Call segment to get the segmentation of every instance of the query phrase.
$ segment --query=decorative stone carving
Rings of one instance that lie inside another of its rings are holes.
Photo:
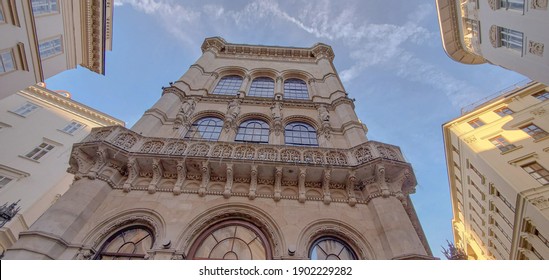
[[[139,174],[139,167],[137,161],[137,159],[133,157],[129,157],[131,158],[128,158],[127,167],[128,173],[128,177],[122,188],[124,192],[129,192],[133,186],[135,180],[138,178]]]
[[[331,170],[329,169],[325,169],[324,172],[322,190],[323,188],[323,200],[324,204],[329,205],[332,201],[330,190]]]
[[[292,149],[286,149],[281,151],[281,160],[287,162],[299,162],[301,157],[299,151]]]
[[[283,117],[281,108],[281,104],[280,102],[276,102],[273,106],[269,107],[271,108],[271,112],[273,123],[273,130],[277,136],[281,134],[282,133],[284,129],[282,123],[282,119]]]
[[[244,146],[239,146],[241,147],[237,147],[234,154],[234,157],[238,159],[253,159],[255,155],[255,151],[252,147]]]
[[[477,140],[475,136],[471,136],[466,138],[465,137],[464,141],[469,144],[475,142]]]
[[[372,153],[368,147],[361,147],[356,150],[355,149],[354,155],[358,163],[361,164],[369,161],[373,159],[373,157]]]
[[[280,201],[281,197],[281,191],[282,173],[282,167],[278,166],[276,166],[275,169],[275,173],[274,178],[275,176],[274,189],[274,200],[276,201]]]
[[[160,141],[148,141],[142,146],[139,152],[148,153],[159,153],[162,149],[164,145],[164,143]]]
[[[90,170],[87,177],[92,180],[94,180],[99,172],[100,169],[104,166],[107,161],[107,158],[108,154],[106,148],[102,146],[100,146],[97,151],[96,154],[96,160],[93,167]]]
[[[152,164],[153,174],[151,182],[149,184],[148,188],[148,192],[151,194],[155,193],[158,184],[162,178],[163,176],[163,169],[161,164],[160,159],[154,158]]]
[[[269,148],[262,148],[258,150],[258,159],[261,160],[275,161],[277,158],[277,152],[275,149]]]
[[[196,106],[196,102],[195,98],[188,98],[182,105],[176,116],[176,118],[174,122],[174,129],[178,129],[181,125],[185,126],[189,126],[190,124],[190,117],[194,111]]]
[[[531,114],[532,114],[536,116],[541,116],[545,114],[546,114],[546,109],[542,107],[540,107],[535,109],[531,111],[530,110]]]
[[[189,147],[188,155],[191,156],[205,156],[207,155],[209,151],[209,147],[207,144],[201,143],[196,143],[198,144],[193,144],[193,145]]]
[[[95,254],[93,250],[91,249],[87,249],[81,248],[77,253],[74,259],[79,260],[91,260]]]
[[[185,163],[183,160],[179,160],[178,162],[177,160],[177,168],[176,166],[177,172],[177,179],[175,185],[174,183],[173,194],[177,195],[181,194],[182,189],[184,182],[185,184],[186,176],[186,168]]]
[[[226,198],[230,198],[231,197],[233,182],[233,178],[234,174],[233,169],[233,165],[232,163],[228,163],[226,169],[226,183],[223,195],[225,199]]]
[[[212,157],[221,158],[228,158],[231,156],[233,148],[231,146],[227,145],[219,145],[215,146],[212,153]]]
[[[120,133],[115,139],[113,143],[113,144],[126,150],[128,150],[133,147],[137,140],[136,137],[135,137],[129,133]]]
[[[258,173],[256,164],[252,164],[251,166],[250,181],[250,185],[248,197],[250,200],[254,200],[256,198],[257,184],[257,173]]]
[[[298,200],[300,203],[304,203],[306,199],[305,181],[306,175],[306,168],[302,167],[298,169],[300,170],[299,171],[298,183],[299,195]]]
[[[327,162],[331,165],[347,165],[348,162],[347,159],[346,155],[341,152],[335,151],[331,151],[327,153]]]
[[[348,173],[346,188],[347,193],[348,197],[348,204],[352,207],[356,205],[357,201],[356,196],[354,191],[356,183],[356,179],[357,180],[355,171],[353,170]]]
[[[235,98],[229,102],[227,111],[224,122],[224,128],[227,130],[232,129],[236,129],[236,120],[238,116],[240,113],[240,100]]]
[[[548,4],[548,0],[530,0],[530,8],[535,9],[543,10],[547,10]]]
[[[331,134],[332,129],[330,123],[330,116],[328,111],[326,105],[320,105],[318,108],[319,118],[321,125],[321,129],[320,127],[319,133],[329,139]]]
[[[529,40],[528,45],[528,52],[532,54],[536,55],[540,57],[543,57],[544,48],[544,44],[542,43],[537,42]]]
[[[323,164],[324,162],[324,157],[322,153],[317,151],[306,151],[304,154],[304,162],[306,163]]]
[[[381,146],[377,146],[377,149],[380,154],[382,158],[393,160],[399,160],[399,157],[397,153],[392,149],[387,147]]]
[[[492,10],[497,10],[498,8],[498,0],[488,0],[488,2],[487,0],[488,4]]]
[[[375,171],[376,183],[381,191],[381,195],[385,198],[389,197],[390,193],[389,188],[386,182],[385,173],[385,169],[384,165],[376,164],[375,169],[376,167]]]
[[[91,142],[104,140],[111,132],[110,128],[109,130],[105,130],[93,132],[82,142]]]
[[[185,151],[186,147],[186,144],[182,143],[176,143],[171,143],[165,146],[167,147],[162,151],[162,154],[179,155],[183,155]]]
[[[495,48],[499,47],[498,31],[498,27],[496,25],[492,25],[490,28],[489,33],[489,37],[491,45]]]
[[[549,199],[543,196],[540,196],[529,199],[529,200],[533,205],[541,210],[543,210],[549,208]]]
[[[198,191],[199,196],[205,196],[207,187],[210,181],[211,171],[211,169],[208,161],[204,161],[203,160],[201,169],[202,175],[202,182]]]

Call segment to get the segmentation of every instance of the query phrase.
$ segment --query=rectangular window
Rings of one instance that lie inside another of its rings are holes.
[[[13,54],[12,49],[8,49],[6,50],[0,51],[0,74],[10,72],[16,70],[15,64],[15,60]]]
[[[0,188],[2,188],[12,181],[13,179],[9,177],[2,175],[0,175]]]
[[[494,111],[495,113],[502,117],[504,117],[508,115],[510,115],[514,113],[512,110],[507,107],[503,107]]]
[[[41,42],[39,45],[39,50],[41,59],[45,59],[59,54],[63,52],[61,37],[57,37],[47,41]]]
[[[537,140],[545,137],[549,135],[547,132],[537,126],[533,124],[530,124],[520,128],[534,139]]]
[[[503,152],[510,150],[516,147],[514,144],[510,144],[505,138],[500,135],[496,136],[496,137],[489,139],[489,141]]]
[[[0,22],[5,22],[5,19],[3,11],[2,5],[0,2]]]
[[[523,166],[521,167],[541,184],[544,185],[549,184],[549,173],[546,169],[536,162],[533,162]]]
[[[500,8],[508,10],[513,10],[523,12],[524,10],[525,2],[524,4],[525,0],[500,0]]]
[[[58,7],[57,0],[32,0],[32,9],[35,16],[44,14],[57,13],[58,11]]]
[[[468,123],[471,127],[476,128],[477,128],[484,125],[485,123],[481,120],[478,118],[475,119],[468,122]]]
[[[41,143],[38,147],[34,148],[31,152],[28,153],[24,156],[26,157],[33,160],[38,160],[41,158],[54,148],[54,146],[50,144],[45,143]]]
[[[14,113],[24,117],[28,116],[28,115],[39,107],[38,105],[28,102],[26,103],[14,111],[12,112]]]
[[[64,132],[72,135],[73,134],[77,131],[84,127],[85,125],[81,123],[76,121],[73,121],[61,130]]]
[[[549,92],[547,91],[543,91],[545,92],[541,92],[533,95],[532,96],[542,101],[548,100],[549,98]]]
[[[509,49],[522,53],[523,49],[523,33],[521,32],[506,28],[501,27],[499,28],[500,36],[500,45]]]

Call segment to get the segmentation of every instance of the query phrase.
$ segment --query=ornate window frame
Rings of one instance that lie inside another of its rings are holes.
[[[223,76],[219,78],[219,79],[211,93],[211,94],[216,95],[224,95],[235,96],[239,94],[240,87],[241,87],[244,80],[244,78],[240,75],[231,73]],[[236,85],[236,81],[235,83],[237,76],[240,80],[237,87]]]
[[[238,127],[237,133],[235,137],[235,142],[240,142],[261,143],[269,143],[270,127],[269,123],[264,120],[260,118],[251,118],[246,120],[241,121]],[[260,124],[259,128],[255,126],[251,128],[247,128],[252,122],[256,122]],[[249,135],[251,136],[251,140],[244,139]],[[261,134],[254,134],[257,129]],[[247,132],[251,129],[251,134]],[[259,137],[259,139],[256,138]]]
[[[287,123],[284,127],[284,143],[288,145],[305,146],[318,146],[318,135],[317,131],[313,126],[306,122],[300,121],[294,121]],[[306,128],[306,131],[298,130],[293,130],[297,126],[302,126]],[[296,138],[300,140],[299,143],[293,140],[289,142],[289,138],[296,139]],[[303,140],[305,139],[309,140],[310,143],[304,143]],[[303,137],[303,133],[307,134],[309,137]],[[298,137],[294,137],[294,133],[298,133]],[[292,125],[291,129],[287,128]],[[314,138],[314,143],[311,143],[312,141]],[[291,132],[292,135],[287,135]],[[313,134],[314,134],[314,137],[310,137]]]
[[[150,247],[148,250],[152,249],[155,243],[155,237],[153,232],[148,226],[136,224],[120,228],[115,232],[108,237],[102,244],[94,258],[95,259],[102,259],[103,256],[118,257],[128,258],[133,259],[131,258],[145,259],[149,257],[146,251],[144,254],[127,253],[109,252],[105,252],[105,250],[110,244],[114,240],[121,236],[125,239],[124,233],[133,230],[142,230],[147,232],[148,234],[136,242],[139,243],[149,236],[151,238]],[[125,243],[120,246],[120,248],[126,244],[131,243],[125,240],[124,239]]]
[[[357,254],[355,252],[352,247],[343,240],[337,237],[338,236],[327,235],[323,235],[315,240],[309,248],[309,253],[308,255],[309,259],[312,259],[314,251],[317,247],[321,250],[326,254],[327,254],[327,258],[324,260],[335,260],[333,259],[328,259],[329,256],[333,255],[340,260],[341,260],[340,255],[346,249],[349,254],[350,256],[351,254],[351,260],[358,260]],[[325,252],[319,244],[326,241],[334,241],[342,245],[342,249],[338,252],[335,251],[331,252]]]
[[[223,119],[215,116],[203,116],[193,122],[189,129],[185,134],[183,138],[186,139],[205,140],[214,141],[218,141],[219,138],[222,132],[223,126]],[[204,132],[211,135],[209,137],[203,137],[203,135],[197,136],[200,132]],[[207,129],[205,131],[201,131],[202,127]],[[209,125],[213,122],[215,122],[215,125]],[[208,131],[211,127],[214,130]],[[209,122],[205,125],[204,122]],[[217,135],[217,137],[213,136]]]

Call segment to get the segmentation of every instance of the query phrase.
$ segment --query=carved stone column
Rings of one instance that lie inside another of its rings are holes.
[[[185,161],[183,160],[178,160],[177,163],[177,180],[175,184],[174,183],[173,194],[177,195],[181,194],[182,190],[182,189],[186,180],[186,170]]]
[[[249,196],[248,196],[250,200],[254,200],[256,198],[257,184],[257,172],[258,174],[257,168],[258,168],[256,164],[252,164],[251,166],[250,181]]]
[[[390,191],[388,186],[385,180],[385,168],[382,164],[377,164],[375,167],[376,172],[375,170],[376,183],[377,183],[383,197],[386,198],[390,196]]]
[[[250,75],[246,74],[243,79],[242,83],[238,92],[239,93],[241,98],[243,98],[244,97],[251,79]]]
[[[282,167],[280,166],[276,166],[275,168],[275,172],[274,193],[274,200],[276,201],[280,201],[281,197],[281,191],[282,173]]]
[[[299,172],[298,184],[299,194],[298,201],[302,203],[304,203],[306,200],[305,177],[306,179],[306,168],[303,167],[299,169],[300,174]]]
[[[234,178],[233,164],[231,163],[227,163],[226,178],[226,183],[223,195],[225,199],[226,198],[230,198],[231,197],[232,189]]]
[[[356,186],[356,181],[357,179],[355,173],[357,173],[353,170],[354,171],[349,171],[347,178],[346,189],[348,196],[348,204],[351,206],[355,206],[357,202],[356,196],[354,190],[355,184]]]
[[[323,200],[324,204],[329,205],[332,201],[331,195],[329,187],[330,186],[331,174],[331,169],[325,169],[324,172],[322,190],[323,188]]]
[[[131,156],[128,160],[127,165],[128,177],[123,186],[123,191],[125,192],[129,192],[134,185],[133,185],[138,177],[139,177],[139,166],[136,158],[132,157]]]
[[[201,196],[201,197],[205,196],[208,185],[210,181],[210,176],[211,170],[208,161],[204,161],[203,160],[201,169],[202,175],[202,182],[200,187],[198,191],[199,196]]]
[[[276,78],[275,85],[275,92],[274,90],[275,96],[275,100],[281,100],[283,95],[283,78],[279,76],[279,77]]]

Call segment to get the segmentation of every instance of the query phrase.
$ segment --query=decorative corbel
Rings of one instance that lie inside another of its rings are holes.
[[[103,146],[99,146],[97,151],[96,154],[96,158],[95,162],[93,166],[90,170],[87,176],[89,179],[94,180],[97,176],[101,168],[106,164],[107,160],[108,153],[106,148]]]
[[[85,155],[80,149],[76,148],[75,148],[71,154],[71,157],[72,161],[70,161],[71,164],[67,172],[72,173],[75,175],[74,180],[80,180],[84,174],[84,169],[90,164],[87,164],[85,159]]]
[[[250,185],[249,194],[248,196],[250,200],[254,200],[256,198],[257,182],[257,173],[258,173],[256,164],[252,164],[251,166],[250,181]]]
[[[324,204],[329,205],[332,201],[331,195],[329,187],[330,186],[331,174],[331,169],[326,169],[324,170],[323,183],[323,187],[322,185],[323,191],[323,198]]]
[[[274,200],[276,201],[280,201],[281,197],[281,191],[282,173],[282,167],[280,166],[276,166],[275,169],[275,173],[274,192]]]
[[[225,199],[226,198],[230,198],[231,196],[233,183],[234,179],[234,175],[233,164],[231,163],[227,163],[226,178],[226,183],[223,195]]]
[[[198,191],[199,196],[203,197],[206,193],[207,187],[210,181],[210,176],[211,170],[209,165],[209,161],[204,161],[203,160],[201,169],[202,173],[202,182],[200,187]]]
[[[382,197],[386,198],[390,196],[390,191],[388,186],[385,180],[385,168],[384,166],[380,164],[376,164],[375,169],[376,170],[375,175],[376,179],[376,183],[381,191]]]
[[[298,200],[300,203],[304,203],[306,200],[305,180],[306,176],[306,169],[305,167],[301,167],[300,169],[299,167],[299,174],[298,183],[299,195]]]
[[[346,190],[349,198],[347,203],[351,206],[355,206],[357,202],[356,196],[354,191],[356,183],[357,178],[356,177],[356,171],[352,170],[353,171],[349,171],[347,178]]]
[[[152,165],[153,175],[152,179],[148,187],[148,192],[151,194],[155,193],[157,188],[158,183],[159,183],[163,176],[163,169],[160,160],[155,158],[153,161]]]
[[[178,160],[177,163],[177,180],[175,184],[174,185],[173,191],[174,195],[178,195],[181,194],[183,186],[186,180],[186,170],[185,161],[183,160]]]
[[[129,157],[128,160],[127,165],[128,177],[126,181],[123,186],[123,191],[125,192],[129,192],[133,186],[134,182],[138,178],[139,174],[139,168],[137,160],[135,157]]]

